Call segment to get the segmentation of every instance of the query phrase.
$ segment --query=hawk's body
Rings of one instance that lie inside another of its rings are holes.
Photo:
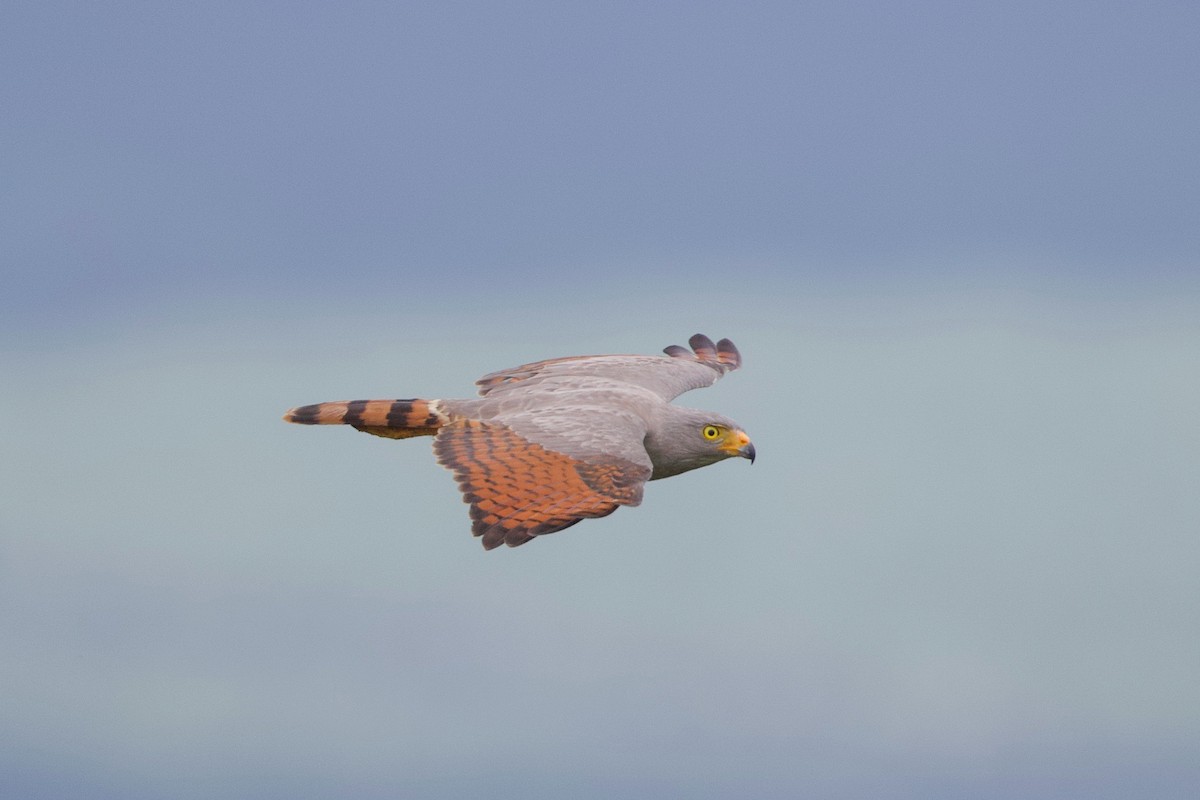
[[[692,351],[676,346],[665,348],[667,356],[617,355],[569,357],[539,362],[489,374],[477,381],[481,397],[472,399],[340,401],[293,408],[283,419],[302,424],[347,424],[371,434],[392,438],[432,435],[438,462],[453,471],[471,509],[472,530],[489,550],[503,543],[514,547],[542,534],[559,531],[585,518],[605,516],[621,505],[639,505],[644,482],[691,470],[733,456],[754,457],[753,445],[737,424],[720,415],[673,406],[670,401],[685,391],[710,385],[741,363],[739,352],[727,339],[715,344],[698,334],[691,339]]]

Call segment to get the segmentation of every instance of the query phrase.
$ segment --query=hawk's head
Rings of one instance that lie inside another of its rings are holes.
[[[711,464],[732,457],[742,457],[754,461],[756,452],[750,438],[736,422],[722,415],[669,405],[670,415],[646,437],[645,444],[654,466],[651,479],[667,477]]]

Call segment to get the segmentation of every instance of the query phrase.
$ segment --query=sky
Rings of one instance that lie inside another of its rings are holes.
[[[1200,11],[1186,3],[435,4],[15,3],[0,14],[0,607],[0,794],[28,798],[614,797],[1191,798],[1200,784],[1200,164]],[[679,402],[725,413],[746,426],[759,455],[648,485],[644,504],[510,550],[480,549],[451,476],[435,464],[425,440],[396,441],[281,423],[291,405],[363,397],[466,397],[480,374],[532,360],[579,353],[656,352],[697,332],[736,341],[745,367]]]

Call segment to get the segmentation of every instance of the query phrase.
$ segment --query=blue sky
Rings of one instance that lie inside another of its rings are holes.
[[[0,14],[0,363],[0,637],[0,791],[22,797],[729,797],[1193,797],[1200,778],[1199,613],[1200,196],[1198,12],[1190,4],[645,4],[207,5],[16,3]],[[484,553],[470,537],[465,507],[424,444],[283,425],[278,416],[292,404],[364,396],[463,397],[479,374],[532,359],[586,352],[655,352],[698,331],[738,342],[747,367],[683,403],[732,415],[755,436],[757,464],[724,464],[647,487],[645,504],[511,551]]]

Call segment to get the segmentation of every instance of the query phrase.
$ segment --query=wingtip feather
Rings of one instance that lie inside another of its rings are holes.
[[[698,356],[704,357],[707,356],[715,357],[717,352],[714,344],[710,338],[703,334],[697,333],[692,336],[689,340],[689,344]]]

